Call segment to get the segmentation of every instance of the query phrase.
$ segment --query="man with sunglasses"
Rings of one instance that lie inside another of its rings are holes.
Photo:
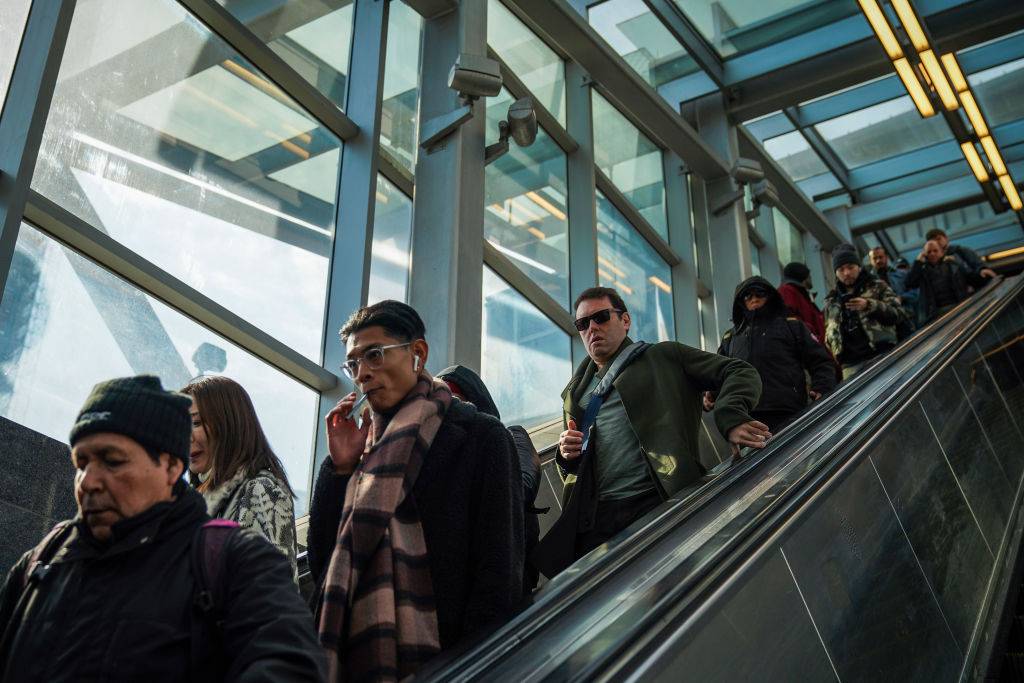
[[[672,341],[648,345],[614,376],[610,392],[605,396],[589,429],[582,421],[597,386],[622,352],[634,345],[628,335],[632,318],[617,290],[598,286],[582,292],[575,302],[576,325],[589,357],[579,366],[563,393],[565,430],[560,434],[557,461],[566,479],[565,502],[579,496],[562,514],[576,514],[577,520],[559,520],[564,543],[573,543],[576,558],[601,544],[704,473],[698,457],[698,436],[702,410],[701,397],[703,390],[717,391],[718,403],[714,416],[717,426],[738,453],[739,446],[762,448],[770,437],[767,427],[749,416],[759,397],[762,385],[755,369],[743,361],[710,354]],[[584,437],[589,439],[585,458],[592,458],[592,466],[581,467]]]
[[[339,333],[348,351],[343,369],[367,399],[361,426],[353,418],[360,409],[354,392],[342,398],[326,417],[329,456],[323,462],[313,493],[308,534],[308,562],[319,592],[317,626],[328,657],[329,681],[408,678],[433,655],[511,616],[523,595],[524,515],[519,470],[512,437],[498,420],[453,397],[448,386],[425,371],[429,351],[421,318],[411,306],[395,301],[385,301],[357,310]]]

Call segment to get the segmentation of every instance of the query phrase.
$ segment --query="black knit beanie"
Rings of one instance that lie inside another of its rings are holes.
[[[833,249],[832,256],[832,264],[833,270],[838,270],[839,267],[852,264],[861,265],[860,259],[854,246],[850,244],[843,243],[838,245]]]
[[[164,390],[158,377],[151,375],[140,375],[132,377],[114,379],[95,385],[80,412],[70,433],[69,442],[71,446],[87,435],[102,432],[112,432],[130,437],[149,450],[178,457],[188,464],[191,436],[190,397],[181,394]]]
[[[810,270],[805,264],[798,262],[791,262],[784,267],[783,272],[784,277],[799,282],[803,282],[810,277]]]

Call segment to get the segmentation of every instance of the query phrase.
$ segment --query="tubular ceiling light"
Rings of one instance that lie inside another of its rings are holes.
[[[1023,246],[1001,251],[990,254],[985,257],[985,261],[993,261],[1024,253],[1024,246]]]
[[[927,38],[913,9],[910,4],[909,0],[890,0],[903,26],[916,50],[920,51],[929,50],[929,45]]]
[[[1016,187],[1009,175],[999,175],[998,179],[1006,196],[1009,201],[1011,208],[1015,211],[1021,210],[1022,206],[1022,202]]]
[[[987,125],[978,107],[973,95],[970,91],[965,91],[960,94],[960,99],[966,114],[976,134],[980,137],[984,137],[989,135]]]
[[[965,142],[960,145],[963,153],[974,174],[979,182],[985,182],[989,180],[989,175],[973,143],[971,142]]]
[[[965,93],[968,89],[968,84],[959,66],[957,59],[953,53],[948,53],[941,56],[941,61],[945,69],[954,88],[960,93]]]
[[[895,60],[901,58],[903,54],[895,35],[884,14],[876,0],[858,0],[861,9],[890,59]]]
[[[923,117],[930,117],[936,113],[923,87],[918,79],[914,70],[906,58],[901,58],[894,61],[894,66],[900,78],[918,110]]]
[[[991,136],[986,136],[981,138],[981,143],[992,167],[997,176],[1007,175],[1007,170],[996,144]]]
[[[958,101],[945,75],[939,62],[934,53],[930,48],[920,53],[920,57],[929,75],[931,81],[945,108],[950,111],[955,110],[958,106]]]

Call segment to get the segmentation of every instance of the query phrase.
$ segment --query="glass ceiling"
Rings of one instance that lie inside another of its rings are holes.
[[[765,140],[763,144],[766,150],[782,167],[793,180],[798,181],[829,171],[821,159],[811,148],[807,140],[799,130],[793,132]]]
[[[967,76],[990,127],[998,126],[1008,122],[1024,118],[1024,98],[1021,93],[1024,82],[1024,59],[1020,59]]]

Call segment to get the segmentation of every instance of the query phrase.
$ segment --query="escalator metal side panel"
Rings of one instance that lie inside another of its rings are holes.
[[[811,680],[957,680],[984,676],[995,630],[989,615],[1005,599],[1008,569],[1020,552],[1023,468],[1019,416],[1024,413],[1024,385],[1014,360],[1024,360],[1024,313],[1015,303],[904,406],[768,543],[698,609],[666,627],[659,646],[617,673],[647,680],[714,680],[750,677]]]

